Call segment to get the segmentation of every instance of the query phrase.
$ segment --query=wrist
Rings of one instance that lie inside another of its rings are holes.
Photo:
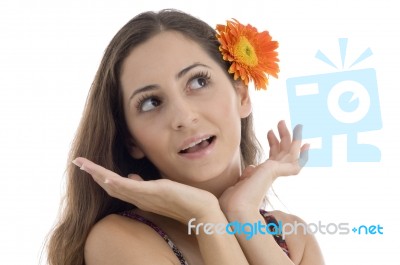
[[[229,211],[225,213],[226,218],[230,221],[247,221],[254,220],[260,218],[260,213],[258,208],[246,208],[248,209],[235,210]]]
[[[255,215],[259,214],[259,211],[263,201],[258,198],[262,196],[261,194],[259,195],[254,196],[254,198],[249,198],[249,201],[239,200],[239,203],[237,199],[235,202],[233,202],[225,203],[221,204],[221,208],[226,217],[229,219],[232,217],[254,216]]]
[[[214,196],[209,198],[208,197],[207,201],[202,203],[202,207],[198,208],[196,211],[192,212],[192,215],[188,217],[190,218],[188,219],[193,219],[193,218],[197,220],[196,222],[206,222],[210,220],[214,219],[223,215],[222,211],[219,204],[218,199]]]

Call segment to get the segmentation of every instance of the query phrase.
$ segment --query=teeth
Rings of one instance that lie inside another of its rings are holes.
[[[193,143],[181,150],[182,151],[184,151],[192,147],[193,147],[198,144],[202,142],[211,138],[211,136],[209,137],[207,137],[199,140]]]

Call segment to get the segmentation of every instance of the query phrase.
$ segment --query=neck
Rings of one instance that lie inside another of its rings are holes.
[[[241,167],[240,150],[232,161],[232,163],[226,167],[226,169],[218,176],[207,181],[191,185],[196,187],[210,192],[218,198],[221,196],[226,189],[236,184],[239,180],[242,171]]]
[[[234,185],[238,182],[240,175],[240,167],[239,170],[235,170],[234,172],[224,172],[224,175],[213,179],[204,183],[200,183],[199,185],[196,185],[198,188],[209,191],[213,194],[218,198],[221,196],[226,189]]]

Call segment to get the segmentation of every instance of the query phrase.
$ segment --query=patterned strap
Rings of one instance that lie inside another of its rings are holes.
[[[276,242],[287,255],[288,256],[290,256],[289,253],[288,247],[285,240],[283,239],[282,234],[278,234],[278,232],[274,229],[277,227],[279,227],[279,225],[277,221],[271,214],[264,210],[260,209],[260,212],[261,214],[264,218],[267,224],[269,224],[273,223],[275,225],[273,226],[268,226],[269,231],[270,231],[274,238]]]
[[[139,221],[149,226],[157,232],[166,242],[171,248],[179,260],[181,265],[188,265],[188,264],[183,255],[176,246],[173,242],[162,229],[149,220],[131,211],[126,211],[118,214],[128,217]]]

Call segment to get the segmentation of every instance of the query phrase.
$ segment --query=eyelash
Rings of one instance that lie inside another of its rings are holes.
[[[149,99],[153,99],[152,98],[157,100],[160,101],[160,100],[156,95],[152,94],[143,94],[143,96],[142,94],[138,100],[137,100],[136,104],[136,108],[138,112],[143,112],[142,109],[144,102]]]
[[[204,78],[206,82],[206,84],[201,88],[204,88],[208,86],[210,82],[211,76],[209,72],[205,71],[200,71],[193,74],[192,74],[190,78],[188,79],[187,86],[188,87],[190,83],[194,80],[198,78]],[[153,94],[144,94],[140,96],[140,97],[137,101],[135,106],[138,112],[145,112],[141,110],[145,101],[150,99],[154,99],[158,101],[161,101],[161,99],[157,96]]]
[[[192,82],[194,80],[200,78],[204,78],[206,82],[206,83],[203,88],[207,87],[209,84],[211,77],[210,73],[207,71],[198,71],[200,72],[195,72],[189,79],[188,84]]]

